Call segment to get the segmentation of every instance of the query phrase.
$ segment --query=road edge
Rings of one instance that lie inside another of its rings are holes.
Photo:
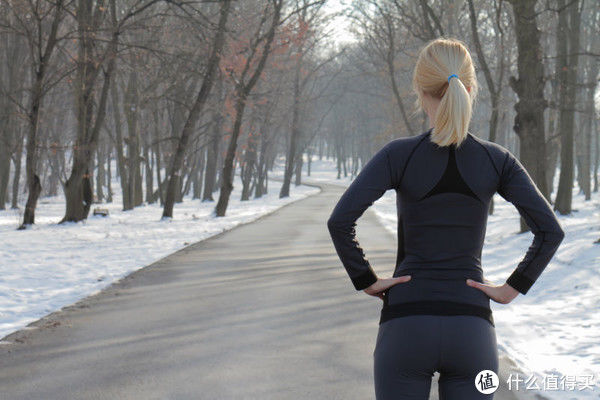
[[[118,290],[129,287],[137,275],[159,267],[163,263],[165,259],[181,252],[184,253],[191,250],[193,246],[211,239],[219,237],[239,227],[253,223],[273,214],[282,209],[298,202],[323,193],[323,186],[312,183],[301,183],[301,185],[315,187],[319,188],[319,191],[289,202],[281,206],[267,212],[252,220],[240,223],[230,228],[191,243],[148,264],[132,271],[120,278],[113,281],[103,288],[98,291],[87,295],[71,303],[63,306],[59,309],[55,310],[0,338],[0,351],[7,350],[9,353],[13,347],[27,344],[27,340],[34,334],[43,330],[55,328],[63,324],[61,319],[65,318],[67,313],[87,308],[96,300],[101,296],[111,295],[118,295]],[[271,177],[270,179],[277,181],[283,181],[279,178]]]

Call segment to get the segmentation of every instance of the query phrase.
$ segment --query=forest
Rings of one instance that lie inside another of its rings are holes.
[[[429,40],[442,36],[462,39],[473,53],[481,88],[470,129],[477,136],[502,144],[517,154],[538,186],[560,214],[570,214],[575,186],[589,198],[598,188],[598,94],[600,6],[596,1],[574,0],[441,1],[423,0],[362,0],[330,5],[331,1],[291,0],[188,1],[178,0],[6,0],[0,1],[0,209],[20,210],[19,230],[34,224],[39,199],[48,196],[64,196],[64,216],[55,223],[85,221],[95,204],[112,203],[114,194],[120,191],[123,210],[132,210],[144,204],[160,203],[163,218],[176,218],[177,204],[187,198],[213,202],[215,217],[226,215],[236,175],[242,183],[241,201],[259,198],[268,192],[269,173],[279,156],[285,162],[279,198],[288,197],[292,186],[302,184],[302,170],[310,176],[312,158],[334,157],[338,176],[354,176],[379,147],[393,138],[415,135],[427,130],[425,114],[416,110],[410,80],[417,51]],[[347,29],[339,33],[340,19],[346,21]],[[118,177],[119,187],[113,186],[113,177]],[[556,198],[549,199],[556,186]]]
[[[389,398],[425,398],[480,398],[474,372],[497,372],[496,400],[523,398],[597,400],[600,387],[600,273],[599,121],[600,111],[600,0],[0,0],[0,397],[8,399],[370,399],[389,386]],[[454,147],[440,151],[422,140],[434,124],[442,140],[447,132],[480,143],[455,156]],[[417,63],[424,48],[441,37],[444,46],[430,53],[433,62]],[[443,98],[434,108],[423,106],[422,92]]]

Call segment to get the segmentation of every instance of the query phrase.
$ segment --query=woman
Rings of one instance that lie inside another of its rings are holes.
[[[327,222],[335,248],[355,288],[383,300],[374,358],[375,391],[377,400],[428,399],[433,372],[439,371],[439,395],[442,400],[492,399],[494,395],[481,393],[475,380],[481,370],[498,371],[498,357],[494,322],[489,304],[490,299],[502,304],[510,303],[519,293],[526,294],[550,261],[564,237],[564,233],[550,206],[517,158],[505,148],[495,143],[480,139],[468,132],[473,103],[478,89],[475,70],[467,47],[461,40],[440,38],[428,43],[420,52],[413,75],[413,87],[417,95],[417,105],[428,114],[431,129],[416,136],[395,139],[385,145],[364,167],[340,199]],[[494,285],[484,279],[481,257],[490,202],[496,192],[514,205],[531,229],[534,238],[524,257],[503,285]],[[390,188],[396,190],[398,214],[398,256],[393,278],[381,279],[376,276],[355,236],[356,219]]]

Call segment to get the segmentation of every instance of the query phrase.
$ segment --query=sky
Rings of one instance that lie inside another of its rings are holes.
[[[349,21],[346,17],[342,16],[337,16],[330,25],[333,32],[333,40],[338,44],[346,42],[354,41],[352,34],[347,30],[348,25]],[[326,4],[324,5],[324,9],[327,14],[339,12],[350,6],[352,0],[327,0]]]

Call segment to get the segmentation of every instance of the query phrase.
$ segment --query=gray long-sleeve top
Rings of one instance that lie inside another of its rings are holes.
[[[369,160],[338,201],[327,222],[334,246],[356,290],[363,290],[378,280],[356,237],[356,221],[373,202],[381,197],[387,190],[394,189],[397,195],[398,227],[398,250],[394,277],[411,274],[412,280],[391,287],[386,294],[380,323],[394,316],[417,314],[472,314],[482,316],[493,324],[488,296],[478,289],[466,285],[466,278],[484,282],[481,259],[490,202],[496,192],[515,206],[534,234],[533,240],[524,257],[508,278],[507,283],[525,295],[550,261],[564,237],[564,233],[549,203],[539,190],[521,163],[510,151],[498,144],[478,138],[470,133],[460,146],[440,146],[430,141],[431,129],[421,134],[390,141]]]

